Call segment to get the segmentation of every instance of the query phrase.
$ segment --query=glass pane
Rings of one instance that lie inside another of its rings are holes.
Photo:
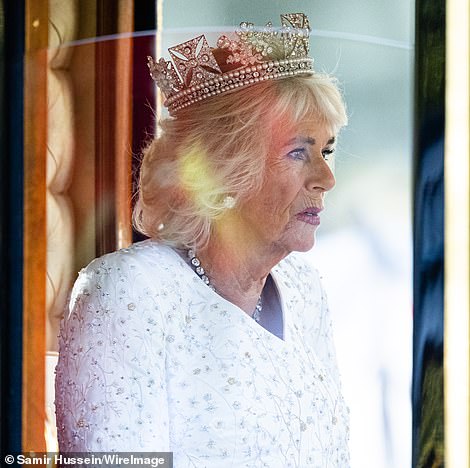
[[[162,51],[197,34],[206,34],[210,43],[221,33],[245,20],[260,26],[271,20],[276,25],[280,13],[303,11],[308,14],[312,28],[311,49],[317,70],[329,72],[337,76],[344,91],[350,122],[341,135],[336,158],[336,187],[328,197],[316,246],[306,255],[320,272],[327,290],[335,327],[337,351],[345,395],[351,410],[351,466],[356,468],[397,467],[409,466],[411,458],[411,418],[410,385],[412,357],[411,196],[413,45],[414,5],[412,1],[378,2],[371,0],[358,3],[347,1],[292,1],[287,5],[281,0],[251,1],[208,0],[191,2],[174,0],[163,3]]]

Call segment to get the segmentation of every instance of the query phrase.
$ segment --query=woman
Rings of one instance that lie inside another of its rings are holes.
[[[308,21],[304,15],[282,15],[283,28],[275,34],[270,26],[259,32],[244,23],[236,41],[223,36],[211,52],[203,35],[169,50],[174,62],[150,62],[152,75],[164,92],[171,117],[161,123],[162,132],[145,151],[141,169],[139,195],[134,214],[136,227],[150,239],[92,261],[80,274],[73,291],[69,313],[62,326],[56,388],[56,404],[60,451],[172,451],[175,467],[348,467],[347,432],[348,416],[340,391],[325,295],[317,273],[311,270],[295,252],[312,249],[326,194],[335,183],[328,161],[334,151],[338,132],[346,122],[344,104],[332,78],[313,72],[308,54]]]

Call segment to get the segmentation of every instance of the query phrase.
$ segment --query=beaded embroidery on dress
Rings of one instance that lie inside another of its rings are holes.
[[[222,298],[206,286],[184,260],[172,249],[148,240],[95,260],[81,272],[73,290],[68,316],[63,320],[60,335],[60,352],[56,380],[56,409],[60,451],[173,451],[175,468],[202,467],[286,468],[291,467],[348,467],[348,412],[341,394],[331,333],[331,324],[325,298],[318,276],[295,254],[288,256],[271,273],[279,292],[284,316],[284,340],[272,335],[237,307]]]

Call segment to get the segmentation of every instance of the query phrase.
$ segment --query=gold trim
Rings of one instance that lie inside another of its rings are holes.
[[[470,344],[469,321],[469,287],[470,283],[469,266],[470,255],[469,248],[470,209],[469,198],[470,193],[469,140],[470,119],[469,110],[469,21],[470,13],[468,0],[447,0],[446,7],[446,102],[445,155],[445,232],[444,345],[445,425],[445,453],[446,465],[453,468],[469,467],[470,416],[469,409],[469,356]]]
[[[45,383],[46,320],[45,314],[46,296],[46,157],[47,129],[47,61],[48,29],[48,0],[28,0],[25,4],[25,44],[24,73],[24,207],[23,312],[22,413],[22,450],[26,452],[33,451],[45,451],[44,423],[45,419]]]

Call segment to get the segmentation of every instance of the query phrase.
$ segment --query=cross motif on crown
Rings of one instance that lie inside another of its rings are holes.
[[[221,70],[214,57],[204,35],[197,37],[169,49],[169,52],[175,64],[177,71],[181,77],[185,87],[189,87],[194,82],[202,82],[211,78],[215,75],[221,74]]]
[[[167,62],[162,57],[157,63],[153,58],[149,56],[148,59],[148,66],[152,77],[158,84],[161,90],[165,95],[165,96],[169,96],[173,93],[178,92],[181,88],[181,81],[174,68],[171,62]]]
[[[308,18],[303,13],[290,13],[281,15],[281,28],[274,28],[270,21],[264,28],[256,28],[252,23],[242,22],[235,39],[230,39],[226,36],[219,37],[217,44],[217,53],[213,53],[204,35],[200,35],[183,43],[168,49],[172,60],[161,59],[157,62],[149,56],[148,64],[152,77],[160,88],[166,99],[164,104],[172,116],[178,111],[204,99],[263,81],[313,73],[313,59],[308,56],[310,28]]]

